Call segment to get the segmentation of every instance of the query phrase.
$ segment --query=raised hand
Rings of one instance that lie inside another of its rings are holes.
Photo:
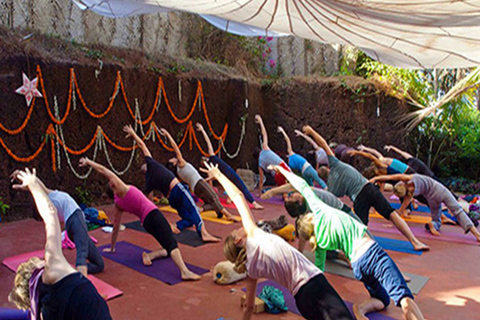
[[[167,130],[163,128],[162,127],[159,131],[159,133],[163,136],[169,136],[169,134]]]
[[[285,132],[284,129],[280,126],[278,126],[277,131],[278,133],[282,133]]]
[[[390,145],[385,145],[384,148],[388,153],[392,148],[392,146]]]
[[[206,162],[204,162],[206,169],[204,168],[200,168],[200,172],[201,171],[208,174],[208,180],[217,179],[220,175],[221,177],[221,173],[219,169],[217,164],[214,165],[210,163]]]
[[[294,132],[298,138],[298,136],[303,136],[304,134],[299,130],[295,129]]]
[[[262,122],[262,119],[260,115],[258,114],[256,115],[255,116],[255,121],[257,124]]]
[[[304,134],[308,134],[306,135],[313,133],[311,132],[315,132],[314,131],[311,126],[307,125],[306,125],[302,127],[302,130]]]
[[[357,149],[361,151],[363,151],[365,148],[365,146],[360,144],[360,145],[357,146]]]
[[[85,167],[89,165],[88,163],[90,160],[86,157],[82,157],[79,161],[79,166],[81,167]]]
[[[17,190],[26,190],[31,186],[37,181],[36,173],[36,169],[34,168],[31,172],[29,168],[26,168],[25,171],[17,170],[11,175],[12,179],[12,181],[17,180],[21,183],[19,184],[14,184],[12,187]]]
[[[135,132],[132,126],[130,125],[126,125],[123,127],[123,131],[128,134],[126,134],[125,138],[133,137],[135,134]]]
[[[201,123],[196,123],[197,132],[198,131],[204,131],[204,129]]]

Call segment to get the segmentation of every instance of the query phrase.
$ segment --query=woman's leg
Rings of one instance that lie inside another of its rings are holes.
[[[80,272],[85,276],[87,276],[88,270],[87,261],[89,242],[89,238],[87,228],[81,210],[76,210],[68,219],[65,225],[67,233],[70,239],[75,243],[77,256],[76,259],[76,269]]]
[[[100,253],[92,239],[89,236],[88,241],[88,254],[87,258],[89,262],[88,261],[87,267],[88,265],[88,273],[90,274],[94,274],[102,272],[104,269],[104,262],[102,257]]]
[[[221,218],[224,214],[227,220],[236,221],[240,221],[240,218],[234,216],[223,207],[219,200],[218,196],[210,185],[203,180],[200,180],[195,187],[195,194],[200,198],[210,207],[217,212],[217,218]]]

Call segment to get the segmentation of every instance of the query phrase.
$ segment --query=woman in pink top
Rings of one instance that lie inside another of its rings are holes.
[[[302,316],[307,319],[324,320],[353,320],[344,302],[326,279],[323,273],[301,253],[277,235],[267,233],[257,227],[244,196],[238,188],[222,174],[216,166],[206,164],[208,170],[201,170],[208,173],[210,178],[218,180],[237,207],[242,219],[243,228],[235,230],[226,238],[224,245],[224,253],[228,260],[235,263],[234,270],[240,273],[247,272],[247,297],[244,309],[243,319],[250,319],[253,313],[254,303],[258,278],[265,278],[277,281],[291,291],[295,298],[296,304]]]
[[[158,209],[139,189],[132,185],[125,184],[120,178],[107,168],[87,158],[81,158],[79,164],[81,166],[90,166],[109,180],[109,185],[112,191],[115,202],[114,210],[115,216],[110,248],[103,249],[106,252],[115,252],[115,246],[117,239],[122,215],[124,211],[135,215],[139,217],[145,230],[153,236],[158,241],[162,248],[148,253],[143,251],[142,257],[144,265],[148,266],[152,264],[152,260],[165,257],[170,256],[179,269],[183,280],[199,280],[200,276],[192,272],[186,267],[175,239],[170,225],[163,215]]]

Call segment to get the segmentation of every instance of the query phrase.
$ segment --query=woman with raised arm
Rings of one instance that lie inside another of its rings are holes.
[[[75,243],[76,253],[76,269],[87,277],[87,273],[94,274],[104,271],[104,262],[101,255],[89,235],[83,212],[76,202],[68,193],[61,191],[48,189],[38,177],[36,179],[38,183],[43,189],[55,207],[61,220],[64,221],[66,231],[69,238]],[[11,174],[12,181],[16,179],[21,170],[17,170]]]
[[[159,132],[168,139],[174,150],[176,157],[169,160],[177,169],[177,173],[181,180],[182,180],[188,184],[191,191],[198,197],[203,200],[206,206],[215,210],[218,218],[222,218],[225,214],[226,219],[232,221],[236,222],[240,221],[239,217],[233,215],[224,208],[214,190],[201,176],[195,167],[189,163],[184,159],[178,146],[168,131],[162,128]],[[189,226],[179,226],[179,228],[184,228]]]
[[[254,209],[258,210],[265,209],[257,202],[256,202],[252,195],[243,181],[233,169],[224,161],[215,155],[211,142],[208,136],[203,127],[200,123],[196,123],[197,131],[201,132],[207,145],[209,157],[209,161],[215,164],[217,164],[221,172],[241,190],[248,202],[250,202],[254,207]]]
[[[338,294],[328,282],[322,271],[315,267],[308,259],[277,235],[267,233],[257,227],[243,195],[238,188],[221,173],[216,166],[206,164],[209,177],[217,179],[235,204],[242,218],[243,228],[235,230],[225,239],[224,252],[227,259],[235,264],[234,270],[241,273],[247,271],[247,297],[244,309],[243,319],[248,320],[252,316],[258,278],[265,278],[274,280],[289,289],[295,298],[296,304],[302,316],[307,319],[318,320],[326,319],[335,320],[352,319],[350,314],[345,304]]]
[[[46,241],[45,248],[45,260],[32,258],[18,267],[13,288],[9,295],[9,301],[14,303],[18,308],[31,311],[31,319],[55,320],[60,319],[91,320],[107,320],[111,318],[107,304],[90,281],[68,263],[63,254],[61,243],[61,230],[56,208],[49,199],[41,182],[37,179],[35,169],[31,173],[28,168],[23,171],[18,171],[14,178],[21,183],[13,185],[14,189],[28,190],[33,196],[37,209],[45,224]]]
[[[316,170],[318,170],[320,166],[328,166],[328,160],[327,155],[324,149],[318,146],[318,144],[311,138],[300,131],[298,130],[294,130],[296,136],[299,136],[303,138],[312,145],[313,149],[314,147],[316,162]]]
[[[255,117],[255,122],[260,126],[262,138],[262,148],[258,155],[259,169],[259,191],[261,195],[263,188],[264,172],[268,172],[274,177],[276,185],[279,186],[283,185],[286,182],[283,176],[271,171],[267,168],[271,165],[280,165],[286,169],[290,171],[290,169],[286,163],[274,152],[270,148],[268,144],[268,135],[261,116],[257,114]]]
[[[324,167],[320,168],[325,170],[325,174],[329,191],[338,197],[346,195],[351,199],[354,204],[354,211],[360,218],[365,225],[368,225],[369,215],[369,211],[372,206],[386,219],[391,221],[397,228],[412,244],[416,251],[427,250],[430,248],[418,240],[414,235],[405,221],[400,216],[385,198],[378,188],[371,183],[354,168],[335,157],[334,153],[327,143],[326,140],[309,126],[303,128],[304,133],[311,136],[326,152],[329,160],[329,168]]]
[[[199,234],[204,242],[215,241],[220,241],[207,232],[201,216],[190,193],[184,185],[180,183],[173,173],[163,165],[153,159],[149,150],[143,141],[135,132],[131,126],[125,126],[123,131],[127,133],[127,138],[132,137],[138,144],[145,157],[146,164],[142,165],[141,169],[146,175],[146,193],[151,201],[153,198],[153,190],[161,191],[164,196],[168,197],[169,204],[176,210],[182,219],[176,222],[176,226],[172,224],[172,229],[174,233],[178,233],[185,228],[192,225],[198,226],[200,230]]]
[[[278,132],[282,134],[286,142],[287,146],[287,150],[288,164],[290,168],[297,174],[301,176],[306,180],[309,185],[313,186],[315,181],[323,190],[327,187],[326,183],[319,177],[317,172],[306,159],[293,151],[292,145],[290,139],[283,128],[280,125],[278,128]]]
[[[430,177],[418,174],[409,175],[401,174],[395,174],[397,175],[380,176],[372,178],[371,182],[384,181],[387,179],[401,181],[394,186],[394,194],[400,197],[405,197],[399,210],[401,214],[414,196],[423,196],[426,200],[431,212],[432,221],[424,226],[434,235],[440,235],[439,230],[442,223],[442,204],[443,202],[456,218],[460,226],[464,229],[465,233],[470,231],[480,243],[480,234],[462,207],[447,188],[440,183]]]
[[[379,152],[374,149],[370,148],[361,145],[357,148],[361,151],[353,150],[347,151],[351,156],[359,155],[366,158],[371,160],[377,168],[376,175],[399,174],[413,174],[417,172],[408,166],[408,165],[394,158],[383,157]]]
[[[109,196],[114,199],[115,204],[114,209],[114,223],[111,240],[111,247],[104,249],[104,252],[110,252],[114,254],[123,212],[128,212],[138,217],[146,231],[152,235],[160,244],[161,248],[155,251],[142,253],[142,260],[144,265],[151,266],[153,260],[170,256],[180,271],[183,280],[199,280],[200,276],[188,270],[184,262],[176,241],[173,235],[172,228],[169,223],[154,203],[149,200],[139,189],[132,185],[127,185],[116,175],[104,166],[85,157],[80,159],[79,166],[84,167],[89,166],[109,180]]]
[[[370,312],[382,310],[388,306],[392,297],[397,306],[401,307],[405,318],[409,320],[418,320],[423,319],[423,315],[414,301],[413,296],[397,266],[384,250],[379,246],[367,232],[367,227],[352,217],[337,209],[330,207],[317,198],[312,190],[303,179],[277,166],[275,169],[284,175],[290,183],[301,195],[298,201],[308,205],[311,212],[300,217],[297,222],[299,237],[304,241],[309,241],[315,252],[315,264],[324,271],[327,250],[341,250],[351,262],[354,274],[357,279],[363,282],[370,294],[370,298],[360,303],[355,303],[353,309],[357,320],[368,320],[365,314]]]

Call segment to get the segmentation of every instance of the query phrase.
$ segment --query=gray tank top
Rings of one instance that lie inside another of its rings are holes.
[[[414,174],[411,180],[415,186],[414,195],[415,196],[421,195],[425,197],[429,201],[441,202],[445,192],[450,192],[444,186],[433,179],[427,176],[418,174]]]
[[[180,166],[177,166],[177,172],[180,179],[187,183],[189,185],[191,192],[194,192],[195,189],[194,189],[198,181],[203,179],[198,172],[195,167],[194,167],[189,163],[187,162],[185,166],[181,168]]]

